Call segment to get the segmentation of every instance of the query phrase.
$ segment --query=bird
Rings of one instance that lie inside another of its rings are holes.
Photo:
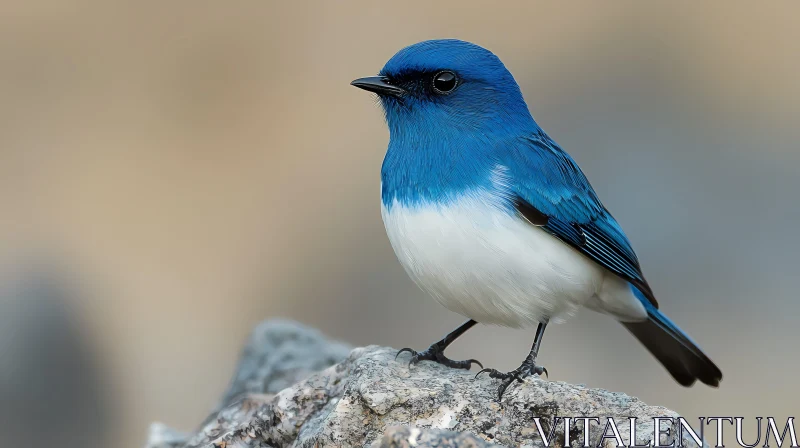
[[[513,76],[496,55],[481,46],[454,38],[423,41],[399,50],[376,75],[357,79],[350,85],[377,94],[389,131],[389,141],[381,169],[381,214],[391,247],[410,278],[444,307],[469,319],[463,324],[421,352],[406,348],[397,353],[410,352],[411,364],[429,360],[452,368],[469,369],[475,364],[499,384],[497,394],[499,402],[510,385],[535,375],[550,375],[537,359],[547,324],[563,322],[583,307],[616,318],[663,366],[679,384],[689,387],[698,381],[717,388],[723,373],[686,333],[663,314],[626,234],[599,198],[580,167],[535,121]],[[535,339],[527,356],[518,368],[508,372],[487,368],[475,359],[456,361],[444,356],[445,348],[477,323],[523,329],[536,327]]]

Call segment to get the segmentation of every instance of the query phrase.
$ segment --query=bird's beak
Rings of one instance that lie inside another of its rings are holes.
[[[397,97],[401,97],[406,94],[405,90],[397,86],[390,84],[385,77],[377,76],[367,77],[357,79],[351,82],[351,85],[380,95],[389,95]]]

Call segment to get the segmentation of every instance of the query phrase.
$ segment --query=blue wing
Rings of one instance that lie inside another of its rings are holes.
[[[601,203],[586,177],[571,157],[544,133],[538,133],[505,148],[503,164],[508,168],[511,179],[510,185],[517,211],[527,219],[568,244],[607,269],[633,284],[655,307],[659,306],[641,271],[638,259],[621,227]]]

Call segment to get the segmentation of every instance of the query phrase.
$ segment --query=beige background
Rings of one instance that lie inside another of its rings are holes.
[[[375,100],[348,85],[353,78],[375,74],[400,47],[430,38],[459,37],[495,50],[515,75],[538,122],[576,158],[632,240],[663,309],[699,342],[726,374],[721,389],[680,388],[616,322],[588,312],[548,331],[541,357],[554,379],[623,391],[688,415],[785,416],[798,412],[797,268],[800,173],[800,31],[798,2],[755,4],[675,2],[552,3],[512,2],[338,2],[298,3],[258,1],[33,2],[12,0],[0,5],[0,246],[5,282],[12,283],[42,258],[54,262],[74,293],[61,303],[88,361],[74,367],[75,385],[95,392],[71,398],[65,409],[84,409],[87,417],[64,429],[65,438],[97,446],[141,446],[149,421],[158,420],[186,430],[201,421],[225,387],[244,337],[255,322],[274,315],[299,319],[349,343],[424,347],[461,321],[416,290],[396,262],[384,234],[379,212],[379,169],[388,136]],[[533,333],[480,326],[452,348],[452,357],[475,357],[493,367],[513,369],[527,352]],[[0,355],[7,371],[32,356],[21,337],[9,336]],[[37,329],[43,327],[37,312],[21,317],[19,300],[0,301],[6,320]],[[44,382],[61,381],[60,368],[34,368]],[[31,408],[59,406],[59,394],[34,401]],[[55,339],[48,347],[56,353],[72,353]],[[24,376],[18,391],[39,388]]]

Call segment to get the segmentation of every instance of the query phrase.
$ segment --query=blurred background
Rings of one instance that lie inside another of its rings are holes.
[[[223,392],[244,339],[256,321],[275,316],[294,318],[354,345],[380,344],[424,348],[463,320],[438,306],[414,286],[396,261],[383,230],[379,207],[379,170],[388,137],[380,109],[371,96],[348,85],[353,78],[375,74],[399,48],[429,38],[454,37],[479,43],[499,55],[516,77],[538,123],[577,160],[632,241],[664,310],[697,340],[725,372],[721,389],[679,387],[650,355],[612,319],[587,312],[549,331],[540,357],[555,379],[625,392],[690,416],[787,416],[798,411],[798,276],[800,163],[800,3],[608,2],[572,4],[461,2],[373,2],[326,3],[171,1],[106,2],[9,0],[0,7],[0,429],[5,441],[25,440],[32,446],[141,446],[151,420],[188,430],[199,424]],[[447,352],[454,358],[473,357],[500,369],[514,369],[528,351],[534,332],[478,326]]]

